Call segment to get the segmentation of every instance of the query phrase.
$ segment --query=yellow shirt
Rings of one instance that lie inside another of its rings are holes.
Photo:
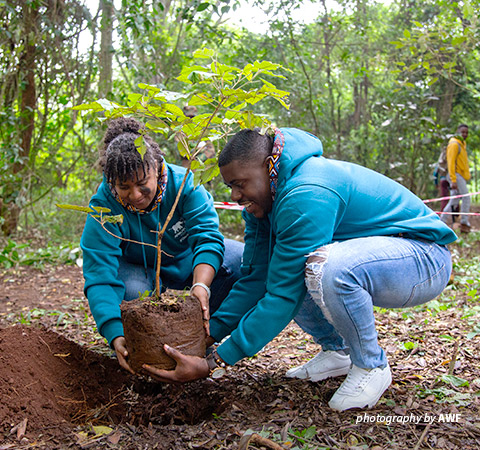
[[[466,142],[462,140],[457,137],[452,137],[449,141],[447,148],[447,155],[448,173],[452,182],[452,183],[456,183],[456,173],[460,174],[467,182],[471,177],[469,168],[469,164],[466,146]]]

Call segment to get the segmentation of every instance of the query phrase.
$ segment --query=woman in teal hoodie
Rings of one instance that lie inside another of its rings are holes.
[[[110,208],[112,215],[123,215],[123,224],[106,224],[106,228],[120,239],[108,233],[91,217],[87,218],[81,241],[84,261],[83,270],[85,281],[84,291],[99,332],[115,350],[121,366],[131,371],[127,361],[127,353],[120,311],[120,302],[139,297],[139,293],[153,291],[155,283],[156,249],[150,246],[141,245],[130,241],[142,242],[155,245],[158,231],[170,213],[185,174],[185,169],[165,162],[160,148],[144,131],[140,122],[130,118],[120,118],[110,122],[104,138],[104,146],[99,163],[103,170],[104,178],[89,206]],[[190,292],[201,302],[205,319],[218,308],[240,275],[240,262],[243,249],[243,243],[224,239],[218,228],[219,222],[211,196],[202,186],[195,188],[190,174],[183,189],[180,199],[162,240],[162,265],[160,274],[162,288],[183,289],[190,286]],[[143,133],[146,152],[142,159],[134,142]]]
[[[322,351],[306,364],[289,370],[286,376],[317,381],[334,376],[348,375],[328,404],[338,410],[374,405],[391,383],[391,374],[386,355],[378,343],[372,306],[399,308],[417,305],[437,297],[446,286],[451,272],[451,256],[446,246],[457,237],[421,200],[404,187],[383,175],[355,164],[324,158],[321,141],[311,134],[291,128],[276,129],[274,137],[263,135],[254,130],[242,130],[229,141],[219,157],[222,178],[231,189],[231,198],[245,207],[243,214],[246,224],[242,277],[210,321],[211,342],[227,339],[205,359],[189,357],[170,347],[165,348],[177,361],[176,371],[149,370],[158,379],[164,381],[186,381],[223,372],[225,364],[232,365],[242,358],[253,355],[277,335],[293,319],[322,346]]]

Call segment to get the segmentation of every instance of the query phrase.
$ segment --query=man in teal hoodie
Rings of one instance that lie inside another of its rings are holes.
[[[293,319],[322,346],[322,351],[305,365],[287,371],[287,376],[318,381],[333,376],[348,375],[328,404],[335,410],[374,406],[391,382],[391,373],[385,353],[378,343],[372,306],[399,308],[418,305],[437,297],[446,286],[451,272],[451,256],[446,246],[457,237],[421,200],[401,185],[382,175],[358,165],[324,158],[321,141],[311,134],[292,128],[275,129],[275,136],[270,137],[253,130],[242,130],[229,141],[219,157],[222,178],[231,189],[231,198],[245,207],[243,214],[246,224],[242,276],[210,322],[211,342],[227,339],[205,359],[185,356],[167,346],[166,351],[178,361],[175,371],[148,370],[161,381],[186,381],[222,373],[225,365],[232,365],[244,357],[252,356],[283,330]]]

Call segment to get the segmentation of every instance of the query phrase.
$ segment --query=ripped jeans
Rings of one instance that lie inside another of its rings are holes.
[[[430,301],[440,294],[448,283],[452,269],[451,256],[448,248],[431,242],[395,237],[365,237],[332,244],[320,248],[309,256],[306,267],[307,294],[301,307],[295,318],[295,322],[305,331],[313,336],[315,342],[321,345],[323,350],[344,350],[349,353],[353,364],[361,368],[385,367],[388,363],[385,353],[379,345],[375,322],[373,306],[388,308],[401,308],[414,306]]]

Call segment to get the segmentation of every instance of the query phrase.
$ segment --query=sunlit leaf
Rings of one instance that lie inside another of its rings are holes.
[[[106,222],[116,224],[122,224],[123,222],[123,215],[119,214],[119,215],[106,216],[102,216],[102,222]]]
[[[56,205],[57,207],[62,209],[78,211],[87,213],[91,213],[95,211],[93,210],[89,207],[75,205],[63,204],[59,204],[57,203]]]
[[[204,48],[205,49],[197,50],[193,53],[193,57],[196,58],[212,58],[215,54],[215,52],[214,51],[210,49]]]
[[[140,135],[135,139],[134,143],[137,150],[141,156],[142,160],[146,152],[146,147],[144,139],[142,135]]]
[[[108,208],[99,206],[92,206],[92,207],[96,212],[101,213],[109,213],[112,211]]]
[[[110,434],[113,430],[112,428],[105,426],[92,426],[92,429],[95,434],[96,437],[108,434]]]

